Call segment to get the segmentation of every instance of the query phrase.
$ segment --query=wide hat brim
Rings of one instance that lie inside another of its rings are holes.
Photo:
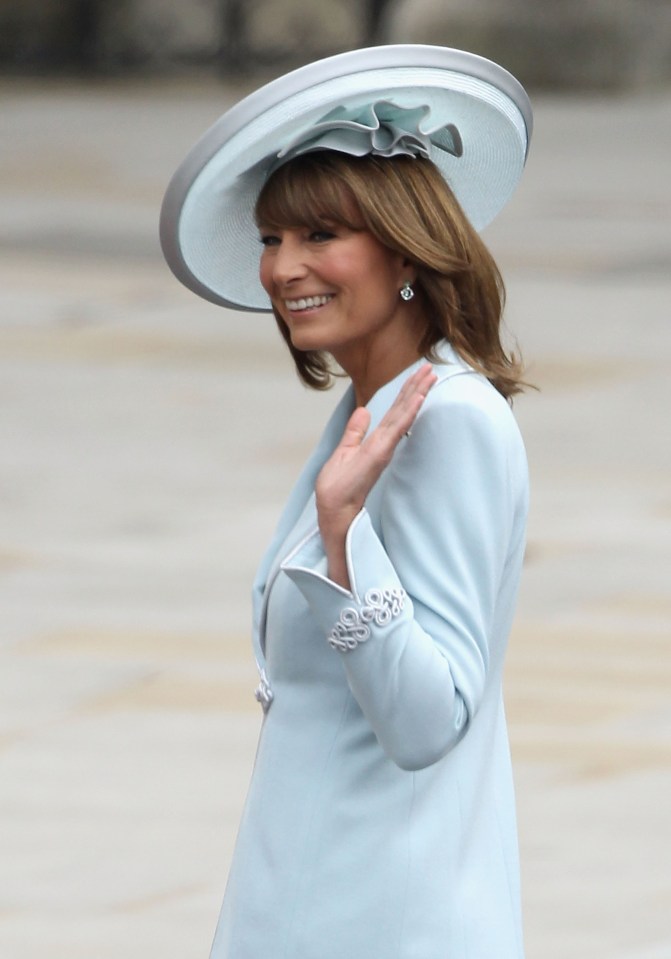
[[[524,168],[532,127],[531,105],[523,88],[511,74],[491,61],[463,51],[427,45],[390,45],[342,53],[302,67],[260,88],[227,111],[194,146],[172,178],[163,201],[160,223],[161,245],[168,264],[179,280],[195,293],[216,304],[247,311],[269,312],[272,308],[258,277],[260,247],[253,207],[267,175],[282,148],[337,107],[361,108],[373,101],[387,100],[404,109],[428,106],[430,124],[453,124],[458,128],[464,151],[458,158],[440,149],[429,152],[475,228],[481,230],[497,216],[515,189]]]

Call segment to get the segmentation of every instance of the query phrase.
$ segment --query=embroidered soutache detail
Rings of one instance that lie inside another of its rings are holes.
[[[382,627],[387,625],[400,614],[404,606],[407,593],[403,588],[393,588],[391,589],[371,589],[366,592],[363,603],[359,609],[347,607],[342,610],[338,620],[328,636],[328,642],[334,650],[345,652],[353,650],[361,643],[365,642],[371,635],[370,623]]]

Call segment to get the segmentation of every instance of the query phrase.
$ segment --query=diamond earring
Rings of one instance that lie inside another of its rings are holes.
[[[405,302],[410,301],[414,297],[415,293],[410,282],[411,281],[406,280],[400,290],[400,296]]]

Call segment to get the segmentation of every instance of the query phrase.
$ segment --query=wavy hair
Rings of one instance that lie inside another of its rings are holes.
[[[520,359],[503,347],[500,332],[505,296],[503,280],[494,259],[464,213],[448,185],[431,160],[404,156],[385,158],[369,155],[358,158],[332,151],[317,151],[299,156],[277,169],[265,184],[256,203],[256,221],[265,228],[276,230],[303,227],[313,230],[340,224],[355,230],[367,230],[388,248],[403,255],[418,270],[414,290],[421,299],[426,326],[418,349],[428,360],[438,360],[435,347],[446,338],[463,359],[486,377],[507,400],[525,387]],[[275,310],[277,323],[294,359],[299,376],[310,387],[327,390],[334,374],[328,354],[321,351],[299,351],[292,345],[286,324]]]

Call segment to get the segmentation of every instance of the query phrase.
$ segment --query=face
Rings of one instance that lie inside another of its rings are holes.
[[[273,231],[261,229],[263,248],[260,265],[260,279],[275,308],[288,327],[293,345],[300,350],[326,350],[346,369],[349,356],[377,350],[383,338],[389,343],[395,325],[407,325],[407,316],[399,292],[405,280],[414,280],[414,271],[406,266],[402,255],[391,251],[366,231],[354,231],[344,226],[335,225],[328,231],[296,228]]]

